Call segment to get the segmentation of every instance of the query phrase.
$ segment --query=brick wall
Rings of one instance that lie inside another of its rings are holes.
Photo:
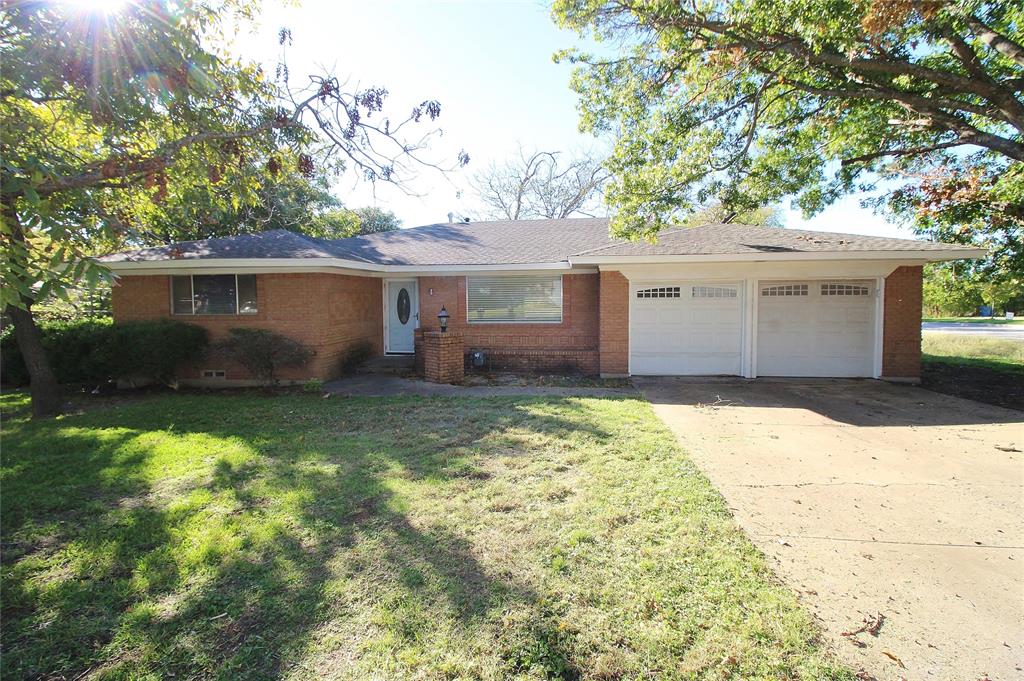
[[[172,315],[170,308],[170,278],[166,276],[124,276],[119,278],[112,295],[113,317],[118,322],[159,318],[170,318],[199,325],[208,329],[214,342],[226,336],[229,328],[242,327],[268,329],[310,345],[318,353],[306,367],[282,370],[282,380],[302,380],[310,378],[327,378],[333,375],[338,361],[352,346],[368,342],[374,354],[382,354],[382,287],[380,279],[323,273],[297,274],[257,274],[258,314],[212,316]],[[243,369],[213,355],[197,366],[183,368],[181,378],[198,378],[202,369],[225,369],[229,380],[249,378]]]
[[[625,276],[616,271],[601,271],[600,276],[600,290],[599,311],[600,329],[599,334],[600,372],[601,376],[624,376],[628,374],[629,335],[629,283]]]
[[[422,356],[423,376],[425,380],[437,383],[459,384],[463,382],[464,374],[464,348],[461,334],[451,332],[427,331],[419,335],[419,348]]]
[[[882,376],[889,378],[919,378],[921,369],[922,270],[922,266],[901,266],[885,279],[884,302]]]
[[[555,324],[468,324],[466,304],[466,276],[419,277],[420,325],[426,331],[438,330],[437,315],[443,305],[450,313],[449,332],[463,335],[465,351],[482,350],[487,351],[492,368],[525,371],[577,372],[591,375],[598,373],[598,274],[563,274],[563,321]]]

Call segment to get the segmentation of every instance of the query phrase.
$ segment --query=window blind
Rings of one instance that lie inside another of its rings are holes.
[[[562,321],[562,280],[560,275],[544,275],[540,276],[476,276],[467,278],[467,301],[468,321],[472,323],[527,323],[531,322],[554,323]]]
[[[254,314],[258,311],[255,275],[235,275],[196,275],[172,276],[172,314],[198,315]]]

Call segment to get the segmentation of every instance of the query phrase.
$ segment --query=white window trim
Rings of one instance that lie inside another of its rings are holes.
[[[557,321],[553,320],[541,320],[543,321],[529,320],[494,321],[486,320],[476,320],[470,319],[469,293],[470,287],[470,281],[476,277],[471,276],[466,276],[466,290],[465,297],[467,324],[476,325],[531,325],[535,324],[548,325],[553,325],[562,324],[565,318],[564,311],[564,278],[561,274],[556,276],[559,281],[559,318]],[[525,279],[548,278],[548,275],[512,275],[507,277],[502,276],[501,278],[514,278]]]
[[[234,272],[235,282],[235,312],[231,313],[208,313],[196,314],[195,309],[194,282],[194,276],[224,276],[219,274],[208,275],[204,274],[196,275],[192,274],[184,275],[169,275],[170,311],[172,316],[193,317],[222,317],[243,316],[247,317],[259,314],[258,289],[257,285],[257,310],[253,312],[240,312],[239,287],[238,280],[239,274]],[[175,308],[174,285],[174,277],[188,276],[190,283],[190,299],[192,306],[192,312],[188,313],[176,312]],[[242,276],[256,276],[246,274]]]

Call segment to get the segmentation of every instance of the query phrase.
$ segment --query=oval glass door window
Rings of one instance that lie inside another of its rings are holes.
[[[411,303],[409,294],[406,288],[402,288],[398,294],[396,303],[397,307],[397,315],[400,323],[404,325],[408,323],[411,312]]]

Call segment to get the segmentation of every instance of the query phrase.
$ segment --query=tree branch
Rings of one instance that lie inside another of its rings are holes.
[[[1024,47],[997,32],[972,15],[967,20],[968,25],[979,39],[991,48],[1011,59],[1019,65],[1024,67]]]
[[[910,148],[885,150],[841,160],[841,166],[846,166],[889,156],[907,156],[920,155],[936,151],[969,144],[977,144],[969,136],[965,136],[953,141],[933,145]]]

